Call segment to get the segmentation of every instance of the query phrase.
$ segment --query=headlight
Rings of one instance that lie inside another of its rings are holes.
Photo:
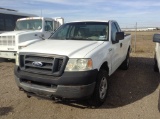
[[[69,59],[69,60],[65,69],[65,71],[82,71],[91,70],[92,68],[92,60],[90,59]]]
[[[16,57],[16,65],[19,66],[19,54],[17,52]]]

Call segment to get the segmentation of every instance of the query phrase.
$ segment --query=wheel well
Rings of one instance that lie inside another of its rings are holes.
[[[101,69],[103,69],[107,71],[108,72],[109,72],[108,63],[106,62],[104,62],[100,68]]]

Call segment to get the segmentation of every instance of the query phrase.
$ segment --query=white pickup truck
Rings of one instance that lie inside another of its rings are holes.
[[[154,59],[155,62],[154,67],[154,71],[156,72],[160,72],[160,34],[159,33],[155,33],[157,34],[154,34],[153,38],[153,42],[156,42],[155,52]]]
[[[45,96],[53,98],[74,99],[85,98],[89,99],[92,105],[96,106],[100,106],[105,100],[107,95],[108,87],[108,77],[119,67],[125,70],[129,68],[129,59],[131,40],[131,35],[125,35],[121,30],[117,22],[112,20],[109,21],[80,21],[67,23],[63,25],[48,39],[38,42],[20,50],[19,55],[17,55],[15,70],[15,79],[19,89],[25,91],[28,96],[36,95],[41,96]]]
[[[62,25],[64,21],[63,18],[58,18],[52,19],[54,18],[35,17],[31,17],[27,18],[22,18],[17,20],[15,30],[10,32],[7,32],[0,34],[0,58],[14,59],[16,58],[16,54],[18,50],[29,45],[41,40],[48,38],[49,38],[55,29],[56,29],[61,25]]]

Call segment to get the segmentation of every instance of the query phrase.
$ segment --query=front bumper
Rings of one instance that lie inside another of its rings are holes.
[[[16,51],[0,51],[0,58],[14,59],[16,59]]]
[[[23,89],[25,92],[30,93],[41,96],[50,97],[58,97],[70,99],[76,99],[88,97],[92,95],[95,87],[95,84],[98,71],[96,70],[80,72],[66,72],[60,77],[48,76],[30,73],[25,72],[21,71],[20,70],[18,67],[15,67],[15,79],[17,84],[19,88]]]

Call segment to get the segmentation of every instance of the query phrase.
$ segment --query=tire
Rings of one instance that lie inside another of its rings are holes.
[[[129,67],[130,59],[129,52],[128,50],[126,58],[123,62],[120,67],[120,69],[125,70],[127,70]]]
[[[90,100],[89,98],[89,103],[91,106],[98,107],[102,105],[105,101],[107,96],[108,88],[108,74],[106,70],[101,69],[98,74],[96,84],[93,95],[92,96]]]
[[[7,60],[4,58],[0,58],[0,62],[5,62]]]
[[[159,72],[157,61],[155,56],[154,58],[154,70],[155,72]]]

